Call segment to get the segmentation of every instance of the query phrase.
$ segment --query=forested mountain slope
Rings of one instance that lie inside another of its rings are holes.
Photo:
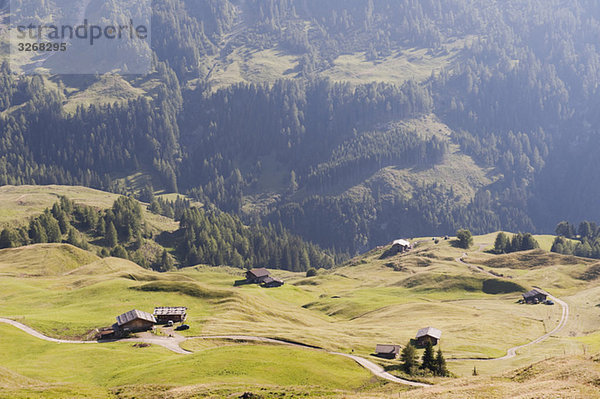
[[[273,222],[328,248],[353,253],[402,235],[445,234],[463,226],[479,233],[498,230],[549,231],[561,220],[600,219],[594,199],[598,196],[597,129],[600,69],[600,5],[593,1],[521,0],[499,2],[378,0],[287,1],[283,0],[168,0],[154,3],[153,26],[154,73],[144,76],[107,77],[83,76],[24,77],[10,73],[7,64],[0,71],[0,184],[79,184],[121,192],[139,192],[144,188],[186,193],[202,202],[242,216],[247,222]],[[39,15],[52,12],[52,3],[45,3]],[[7,1],[0,1],[0,8],[7,10]],[[135,173],[144,179],[126,179]]]

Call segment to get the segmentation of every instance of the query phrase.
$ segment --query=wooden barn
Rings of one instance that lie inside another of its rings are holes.
[[[248,283],[259,284],[263,283],[270,275],[270,272],[265,268],[256,268],[258,269],[253,269],[246,272],[246,278]]]
[[[153,328],[156,323],[156,319],[152,314],[134,309],[121,315],[116,317],[118,328],[125,332],[140,332],[149,330]]]
[[[166,324],[170,321],[177,323],[184,322],[187,316],[187,307],[155,307],[153,314],[156,320],[157,324]]]
[[[417,345],[421,347],[425,347],[429,341],[434,347],[438,343],[441,338],[442,333],[441,330],[431,327],[421,328],[417,333],[416,338]]]
[[[376,351],[375,349],[376,356],[389,359],[395,359],[398,355],[400,352],[400,346],[398,345],[382,344],[377,344],[376,347]]]
[[[402,253],[407,251],[412,248],[410,242],[402,239],[398,239],[393,242],[392,246],[392,250],[396,253]]]
[[[525,303],[534,304],[541,303],[547,300],[547,298],[548,294],[542,290],[535,288],[534,289],[523,294],[522,295],[525,302]]]
[[[284,282],[281,280],[273,278],[269,276],[263,280],[262,287],[267,288],[275,288],[284,285]]]

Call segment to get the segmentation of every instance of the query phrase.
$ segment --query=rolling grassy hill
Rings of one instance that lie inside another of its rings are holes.
[[[479,251],[490,246],[495,235],[479,236],[465,260],[484,269],[502,273],[505,278],[494,278],[455,261],[464,252],[445,240],[436,245],[432,240],[423,241],[409,254],[380,259],[386,248],[378,248],[335,269],[308,278],[299,273],[272,271],[287,282],[281,289],[266,290],[256,286],[234,286],[235,281],[244,278],[241,269],[199,266],[162,274],[146,270],[130,262],[113,258],[100,259],[67,245],[40,245],[0,251],[0,316],[15,319],[53,337],[85,338],[96,328],[112,324],[115,316],[133,308],[150,311],[156,306],[188,306],[190,330],[185,332],[188,337],[232,334],[277,338],[363,356],[388,367],[398,362],[380,360],[371,355],[376,343],[405,344],[422,327],[431,325],[443,330],[441,346],[449,362],[449,368],[460,380],[431,379],[440,385],[432,390],[440,397],[452,397],[455,386],[467,384],[466,392],[506,395],[524,384],[538,393],[552,386],[538,372],[535,377],[519,378],[511,371],[554,356],[580,356],[600,350],[595,340],[600,329],[600,288],[596,282],[580,278],[593,264],[587,260],[537,252],[496,256]],[[267,395],[285,390],[335,398],[349,393],[374,397],[406,388],[374,381],[372,376],[349,360],[337,358],[320,351],[241,342],[193,339],[183,345],[195,354],[184,358],[160,347],[134,348],[129,342],[86,346],[57,344],[39,341],[9,326],[0,326],[3,336],[0,360],[8,371],[0,382],[10,388],[8,396],[35,396],[47,390],[57,397],[64,395],[105,397],[109,391],[123,397],[134,393],[144,398],[169,391],[183,397],[199,394],[225,395],[264,388]],[[560,307],[517,305],[521,292],[536,284],[570,303],[571,317],[565,329],[546,341],[519,351],[516,358],[500,361],[467,360],[503,356],[507,349],[533,340],[555,327],[560,316]],[[571,357],[540,363],[542,367],[573,362],[580,366],[594,363],[583,358]],[[582,392],[595,392],[588,380],[578,379],[575,387]],[[70,365],[85,357],[86,371],[74,371]],[[26,348],[34,348],[41,354],[22,361]],[[539,261],[530,267],[518,260],[525,256]],[[508,372],[500,383],[489,378]],[[469,377],[475,365],[482,377]],[[488,265],[500,259],[505,268]],[[485,387],[493,380],[496,388]],[[500,286],[501,294],[491,294]]]
[[[186,397],[199,394],[220,397],[253,390],[269,397],[285,391],[328,397],[356,396],[378,397],[407,388],[378,380],[350,360],[329,355],[322,351],[247,342],[199,339],[192,337],[230,334],[275,338],[366,357],[397,373],[397,361],[380,360],[372,355],[376,343],[406,344],[421,327],[432,325],[443,330],[441,345],[451,371],[459,380],[430,378],[437,386],[431,390],[441,398],[459,393],[508,395],[523,384],[535,392],[545,392],[552,384],[539,375],[524,378],[516,371],[534,363],[543,370],[554,364],[596,364],[585,357],[600,350],[597,339],[600,328],[600,294],[596,261],[538,250],[504,255],[489,254],[496,234],[475,237],[474,247],[467,251],[453,247],[451,239],[437,244],[430,237],[414,239],[419,245],[410,253],[384,258],[385,247],[379,247],[332,270],[320,270],[316,277],[285,271],[272,271],[287,283],[281,288],[268,290],[255,286],[235,286],[235,281],[243,279],[243,269],[200,265],[166,273],[152,272],[124,259],[104,258],[65,244],[41,244],[0,251],[0,316],[17,320],[53,338],[89,339],[97,328],[113,324],[115,316],[133,308],[150,311],[156,306],[188,306],[191,329],[183,333],[191,338],[182,345],[195,354],[184,358],[161,347],[139,348],[123,343],[78,346],[39,341],[9,326],[1,325],[0,362],[6,371],[0,380],[0,397],[53,397],[105,397],[111,393],[118,397],[167,395]],[[117,196],[85,188],[41,187],[0,187],[2,222],[8,224],[21,223],[55,202],[59,195],[69,195],[78,202],[108,209]],[[565,328],[542,343],[518,351],[518,356],[505,360],[471,360],[504,356],[508,348],[528,343],[558,325],[561,307],[517,305],[521,292],[537,285],[568,302],[572,314]],[[569,376],[578,392],[594,392],[588,381]],[[148,214],[157,230],[172,225],[172,220]],[[85,357],[85,372],[74,371],[71,365]],[[33,348],[41,354],[22,361],[24,351]],[[543,248],[552,241],[552,236],[539,236]],[[481,377],[470,376],[475,366]],[[347,380],[356,381],[352,386],[343,384]],[[456,261],[461,257],[472,266]],[[547,362],[543,359],[567,355]],[[492,379],[502,374],[502,382]]]

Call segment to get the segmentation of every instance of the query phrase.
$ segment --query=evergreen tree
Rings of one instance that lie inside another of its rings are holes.
[[[531,233],[527,233],[523,235],[523,236],[520,250],[525,251],[539,248],[539,245]]]
[[[435,362],[435,372],[434,370],[435,375],[445,377],[449,376],[449,372],[446,365],[446,361],[442,353],[441,348],[439,348],[436,355]]]
[[[169,271],[173,269],[174,265],[172,257],[170,256],[166,250],[163,250],[161,257],[161,271]]]
[[[18,244],[17,240],[18,241],[16,232],[11,228],[4,228],[0,234],[0,249],[16,247]]]
[[[568,222],[566,221],[561,221],[556,227],[555,231],[556,235],[561,236],[568,238],[573,238],[575,234],[573,226]]]
[[[494,247],[494,252],[497,254],[502,254],[508,252],[507,248],[509,244],[509,239],[507,235],[503,232],[499,232],[497,236],[496,237]]]
[[[42,227],[46,232],[47,242],[54,243],[58,243],[62,241],[62,237],[60,227],[58,222],[50,212],[51,211],[47,210],[40,217],[40,223]]]
[[[47,241],[47,235],[45,230],[42,226],[39,220],[40,219],[34,219],[30,224],[29,232],[29,236],[31,239],[33,243],[46,243]]]
[[[58,220],[59,225],[61,233],[62,234],[66,234],[70,231],[71,225],[69,219],[66,212],[61,209],[58,214],[57,220]]]
[[[298,189],[298,185],[295,171],[292,170],[290,174],[290,180],[288,188],[289,192],[291,195],[295,194]]]
[[[420,368],[425,370],[429,370],[433,372],[435,372],[436,368],[435,356],[434,354],[433,345],[428,341],[423,354]]]
[[[409,340],[408,342],[401,352],[402,370],[409,375],[413,375],[418,366],[417,356],[416,349]]]
[[[76,229],[72,227],[68,230],[67,243],[68,243],[74,246],[79,246],[79,242]]]
[[[515,234],[512,238],[508,252],[514,252],[521,251],[523,247],[523,235],[519,233],[520,234]]]
[[[116,245],[112,250],[110,254],[111,256],[124,259],[130,259],[126,250],[123,246],[119,244],[120,245]]]
[[[458,230],[456,234],[458,242],[457,243],[460,248],[467,249],[473,244],[473,239],[472,235],[470,231],[466,229],[460,229],[462,230]]]
[[[578,233],[581,239],[586,238],[591,238],[593,233],[593,230],[591,225],[589,221],[584,221],[582,222],[581,222],[578,229]]]
[[[106,232],[106,222],[104,218],[102,217],[100,217],[96,228],[96,234],[99,236],[105,236]]]
[[[118,238],[116,229],[113,223],[109,221],[107,228],[106,227],[105,239],[105,243],[108,247],[112,248],[116,246],[118,242]]]

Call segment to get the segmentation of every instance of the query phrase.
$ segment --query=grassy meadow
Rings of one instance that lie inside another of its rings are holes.
[[[197,266],[163,274],[144,269],[126,260],[100,257],[68,245],[42,244],[0,251],[0,317],[12,318],[55,338],[90,339],[96,329],[113,324],[116,316],[133,308],[151,312],[155,306],[188,306],[190,330],[182,333],[188,337],[224,335],[248,335],[293,341],[333,351],[358,354],[393,370],[400,362],[378,359],[373,354],[376,343],[406,344],[421,327],[432,326],[443,330],[441,344],[451,372],[460,379],[430,379],[444,395],[453,390],[444,388],[463,381],[476,385],[502,374],[508,383],[497,392],[513,389],[514,370],[559,357],[588,357],[600,351],[600,286],[593,280],[585,279],[586,271],[596,266],[596,261],[550,253],[543,249],[500,256],[489,253],[496,234],[475,237],[474,245],[468,251],[454,247],[451,239],[435,243],[431,237],[419,238],[420,244],[410,253],[381,258],[387,247],[380,247],[331,270],[319,270],[318,276],[307,278],[304,274],[275,270],[271,273],[287,283],[279,289],[266,289],[253,285],[234,285],[244,278],[243,270],[226,267]],[[43,342],[7,325],[0,325],[0,397],[68,397],[157,397],[227,396],[265,388],[264,397],[284,392],[305,393],[317,397],[376,397],[401,393],[408,388],[379,380],[350,360],[320,350],[260,343],[192,338],[181,345],[194,353],[184,357],[161,347],[138,348],[129,343],[72,345]],[[62,193],[90,206],[109,207],[115,197],[96,190],[53,187],[1,187],[0,219],[5,223],[20,223],[51,205]],[[527,343],[555,328],[561,316],[561,306],[517,304],[522,292],[538,285],[569,303],[572,313],[564,329],[544,342],[518,351],[518,356],[505,360],[473,360],[502,357],[508,348]],[[456,261],[460,257],[497,277]],[[551,240],[549,236],[540,241],[544,249]],[[470,375],[476,366],[480,377]]]

